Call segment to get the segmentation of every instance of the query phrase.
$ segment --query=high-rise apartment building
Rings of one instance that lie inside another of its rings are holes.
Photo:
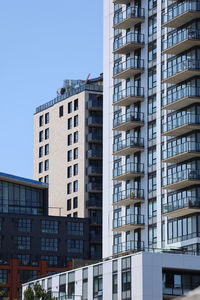
[[[58,89],[59,94],[55,99],[37,108],[34,118],[34,178],[41,181],[49,183],[49,214],[54,215],[59,214],[63,216],[72,217],[89,218],[90,224],[91,257],[96,258],[101,257],[102,225],[102,122],[103,98],[102,94],[103,88],[103,77],[102,74],[99,78],[83,80],[65,80],[64,85],[59,91]]]
[[[103,239],[104,243],[103,252],[104,257],[128,252],[154,248],[177,248],[195,251],[199,253],[200,215],[200,200],[199,196],[200,172],[200,151],[199,140],[200,108],[199,104],[200,94],[199,84],[200,80],[200,1],[196,0],[187,1],[125,0],[104,0],[104,44],[104,129],[104,140],[103,217]]]

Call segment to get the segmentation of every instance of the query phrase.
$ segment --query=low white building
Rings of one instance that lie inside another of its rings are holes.
[[[187,293],[200,285],[200,260],[198,256],[193,255],[165,253],[159,253],[142,252],[104,261],[103,262],[87,266],[73,270],[50,276],[37,280],[29,282],[23,285],[22,295],[27,287],[37,282],[46,290],[51,291],[54,297],[65,300],[71,299],[76,300],[132,300],[153,300],[170,299]]]

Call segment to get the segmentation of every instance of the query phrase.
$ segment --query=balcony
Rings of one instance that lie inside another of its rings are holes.
[[[114,67],[113,72],[113,78],[116,79],[127,79],[136,75],[143,73],[144,69],[144,60],[142,59],[138,59],[130,58],[126,60],[127,61],[121,63]]]
[[[96,216],[90,216],[88,217],[90,222],[90,226],[91,225],[94,226],[92,225],[102,226],[102,216],[98,216],[100,215]]]
[[[162,99],[162,109],[173,110],[179,110],[184,108],[192,104],[196,103],[200,103],[200,88],[195,86],[186,86],[186,87],[179,89],[177,89],[174,93],[170,94],[168,92],[168,95]]]
[[[163,205],[163,210],[162,212],[164,216],[175,218],[181,217],[200,212],[200,199],[195,197],[188,197],[186,198],[180,199],[176,201],[169,203]]]
[[[140,229],[144,228],[144,216],[142,215],[137,215],[129,214],[131,215],[124,216],[113,220],[113,231],[121,231],[125,232],[133,230]]]
[[[97,143],[102,143],[102,138],[103,140],[102,134],[95,133],[91,132],[93,133],[88,133],[88,137],[87,138],[88,142],[91,142],[94,143],[92,142]]]
[[[121,166],[113,170],[113,180],[117,180],[122,181],[131,180],[138,177],[144,176],[144,164],[138,163],[128,163],[126,164]]]
[[[102,193],[102,183],[95,183],[95,182],[93,183],[91,182],[87,184],[87,191],[89,192],[98,193]]]
[[[185,169],[185,170],[180,171],[173,174],[168,175],[167,177],[163,178],[163,182],[162,187],[163,189],[172,190],[177,190],[185,188],[188,188],[189,186],[198,185],[200,184],[200,170],[189,169]]]
[[[99,150],[95,149],[91,149],[87,151],[87,157],[88,159],[92,159],[97,160],[95,159],[102,160],[102,149],[97,149]]]
[[[89,116],[88,119],[88,126],[102,127],[103,123],[103,121],[102,117],[96,116]]]
[[[175,64],[171,67],[164,71],[163,75],[164,79],[162,81],[163,83],[178,84],[191,78],[191,77],[198,76],[200,75],[200,60],[187,59],[187,60]]]
[[[92,176],[102,176],[102,167],[96,166],[94,165],[90,165],[87,169],[87,175]]]
[[[137,252],[144,251],[144,242],[142,241],[131,240],[123,243],[121,243],[114,245],[113,246],[113,254],[119,254],[123,252]]]
[[[140,190],[138,189],[131,188],[123,191],[121,191],[115,194],[113,194],[113,206],[124,206],[133,205],[137,203],[141,203],[144,202],[144,190],[142,189]]]
[[[185,1],[181,3],[177,3],[177,5],[173,6],[164,17],[164,21],[163,26],[167,27],[176,28],[180,27],[195,19],[196,19],[200,18],[200,4],[197,2],[199,1]]]
[[[103,99],[102,101],[95,99],[89,99],[88,102],[88,110],[101,111],[103,110]]]
[[[135,32],[130,32],[125,36],[118,39],[114,41],[113,48],[113,53],[116,54],[127,54],[132,52],[138,49],[140,49],[144,47],[144,34],[142,34]]]
[[[122,156],[132,155],[133,154],[137,152],[140,152],[144,150],[144,139],[142,138],[133,137],[129,137],[129,138],[123,140],[113,145],[113,155]]]
[[[143,8],[136,7],[130,6],[124,11],[117,13],[114,15],[113,26],[116,29],[124,29],[126,30],[136,25],[136,24],[144,22],[145,12]]]
[[[168,54],[177,55],[191,48],[199,45],[200,41],[200,30],[190,29],[185,29],[181,30],[177,31],[179,32],[172,34],[174,35],[169,35],[167,40],[165,41],[164,42],[163,47],[164,45],[163,54]]]
[[[97,199],[92,198],[87,201],[86,204],[87,209],[98,210],[96,209],[101,210],[102,210],[102,199],[98,199],[98,196]]]
[[[139,112],[133,111],[129,111],[129,112],[116,118],[114,118],[113,123],[113,130],[123,131],[127,131],[135,128],[144,125],[144,114]]]
[[[162,131],[162,135],[169,136],[175,136],[175,137],[187,134],[188,133],[195,130],[199,130],[200,128],[200,115],[193,114],[189,113],[186,114],[179,117],[174,118],[173,120],[169,121],[163,125]]]
[[[198,143],[194,141],[187,141],[187,142],[180,144],[177,145],[173,147],[169,148],[164,151],[163,152],[162,161],[166,163],[176,163],[176,164],[193,158],[196,157],[200,157],[200,143]]]
[[[116,4],[125,4],[126,5],[130,3],[130,0],[113,0],[113,3]]]
[[[113,105],[122,106],[128,106],[133,104],[137,102],[141,102],[144,101],[144,88],[141,87],[131,86],[127,88],[123,90],[122,90],[118,93],[113,95]]]

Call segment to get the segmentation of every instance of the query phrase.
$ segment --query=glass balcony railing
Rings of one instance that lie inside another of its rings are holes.
[[[88,183],[87,187],[87,191],[102,191],[102,183],[95,183],[89,182],[91,183]]]
[[[185,208],[189,208],[200,209],[200,198],[194,197],[187,197],[168,203],[163,205],[162,210],[163,214],[166,213],[173,212],[173,211]]]
[[[128,163],[126,164],[114,169],[113,172],[113,178],[117,178],[116,177],[124,175],[130,173],[143,173],[144,171],[144,164],[140,163]]]
[[[121,243],[114,245],[113,246],[113,253],[115,254],[123,252],[134,251],[132,252],[144,251],[144,242],[142,241],[131,240],[123,243]]]
[[[186,114],[182,116],[178,117],[177,117],[172,120],[167,122],[168,123],[163,124],[162,132],[164,133],[168,131],[173,130],[184,125],[196,124],[200,124],[200,115],[193,114],[189,113]]]
[[[102,173],[102,167],[94,166],[92,165],[88,167],[87,170],[87,174],[97,174],[101,175]]]
[[[96,133],[88,133],[88,141],[91,142],[95,141],[102,142],[103,136],[102,134]]]
[[[176,75],[181,72],[184,71],[189,70],[193,71],[194,70],[200,70],[200,60],[188,59],[178,63],[176,63],[172,66],[167,69],[163,72],[163,78],[164,80]]]
[[[171,174],[166,177],[163,178],[162,182],[162,186],[170,185],[173,184],[186,180],[186,181],[191,180],[200,180],[200,170],[188,169],[184,169],[186,170],[179,171],[175,173]]]
[[[91,99],[89,100],[88,101],[88,109],[98,108],[101,109],[103,108],[103,101],[102,101],[95,99]]]
[[[120,101],[129,97],[144,97],[144,88],[140,87],[132,86],[130,87],[129,87],[125,89],[120,91],[120,92],[113,95],[113,103],[116,103]]]
[[[133,148],[134,147],[144,147],[144,139],[142,138],[134,137],[130,137],[128,138],[123,140],[113,145],[113,152],[117,152],[121,150],[125,149],[129,147]]]
[[[144,122],[144,113],[134,111],[131,111],[127,112],[127,113],[116,118],[114,118],[113,123],[113,128],[114,128],[128,122]]]
[[[88,119],[88,125],[95,125],[93,124],[102,125],[103,124],[103,120],[102,117],[94,116],[89,116]]]
[[[193,98],[200,97],[200,87],[192,86],[187,86],[179,89],[178,89],[172,93],[168,93],[168,95],[162,99],[162,106],[165,106],[173,103],[182,99],[190,97],[190,98],[195,97]]]
[[[99,198],[96,199],[92,198],[94,199],[89,199],[86,203],[87,208],[91,207],[94,208],[94,207],[96,208],[99,207],[97,208],[102,208],[102,199],[97,199]]]
[[[193,12],[200,11],[200,4],[198,0],[190,0],[192,1],[187,0],[189,1],[184,1],[181,3],[178,2],[178,3],[168,10],[167,14],[165,14],[163,19],[163,23],[166,23],[173,20],[174,19],[188,12]],[[187,19],[184,20],[187,22]]]
[[[96,224],[97,225],[101,225],[102,223],[102,216],[89,216],[89,218],[90,224],[95,225]]]
[[[122,191],[119,192],[115,194],[113,194],[113,203],[117,203],[124,200],[128,199],[132,198],[131,199],[135,200],[142,199],[140,200],[144,199],[144,190],[142,189],[137,189],[132,188]]]
[[[162,158],[163,160],[166,159],[188,152],[200,152],[200,143],[198,143],[194,141],[187,141],[187,142],[177,145],[167,149],[162,152]]]
[[[163,45],[163,49],[164,51],[168,49],[177,45],[178,44],[183,42],[187,40],[199,40],[200,38],[200,30],[190,29],[182,29],[172,34],[168,35],[168,37],[166,41],[164,41]],[[184,51],[186,50],[184,46],[183,50],[181,47],[180,51]],[[190,49],[191,48],[191,44],[189,44]],[[177,52],[176,52],[173,54],[177,54]]]
[[[144,18],[145,16],[145,10],[136,6],[135,7],[131,6],[124,11],[120,11],[120,12],[115,14],[114,16],[113,25],[116,26],[121,23],[127,20],[127,19],[134,18]]]
[[[98,158],[102,158],[103,153],[102,150],[103,149],[97,149],[99,150],[95,149],[91,149],[87,151],[87,158],[95,158],[93,159]]]
[[[130,214],[131,215],[124,216],[113,220],[113,228],[124,227],[122,226],[133,225],[143,225],[144,223],[144,215],[140,215]]]
[[[115,51],[124,46],[128,44],[144,44],[144,34],[141,34],[137,32],[131,32],[129,33],[125,36],[118,39],[114,41],[113,50]]]
[[[128,59],[124,62],[120,63],[119,65],[115,66],[113,70],[113,74],[114,76],[120,73],[130,69],[144,69],[144,60],[142,59],[138,59],[130,58]]]

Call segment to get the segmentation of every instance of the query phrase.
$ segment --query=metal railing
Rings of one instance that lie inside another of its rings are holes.
[[[200,87],[192,86],[185,86],[187,87],[180,88],[175,91],[172,93],[170,93],[168,92],[167,96],[162,98],[162,106],[164,106],[175,102],[185,98],[188,97],[200,97]]]
[[[125,149],[129,147],[144,147],[144,138],[134,137],[131,137],[127,138],[118,142],[118,143],[113,144],[113,152],[115,152]]]
[[[137,251],[144,251],[144,242],[142,241],[130,240],[132,241],[126,241],[128,242],[121,243],[114,245],[113,246],[113,253],[115,254],[123,252],[134,251],[134,252]]]
[[[186,114],[182,116],[178,117],[177,117],[172,120],[168,121],[167,123],[163,124],[162,131],[163,133],[171,130],[175,129],[184,125],[195,124],[199,125],[200,123],[200,115],[189,113]]]
[[[198,143],[194,141],[187,141],[187,142],[180,144],[177,145],[170,148],[168,148],[162,152],[162,159],[166,159],[183,153],[190,152],[200,152],[200,143]]]
[[[121,11],[119,12],[114,15],[113,23],[114,25],[115,26],[129,18],[144,18],[145,16],[145,12],[144,8],[142,8],[135,6],[131,6],[126,9],[127,10]]]
[[[200,70],[200,60],[190,59],[188,59],[183,61],[178,63],[178,62],[173,65],[172,66],[167,68],[163,73],[163,79],[166,79],[179,73],[180,72],[187,70]]]
[[[180,171],[169,175],[163,178],[162,183],[163,186],[172,184],[183,181],[184,180],[200,180],[200,170],[189,169],[185,169],[185,170]]]
[[[143,87],[131,86],[125,89],[120,91],[120,92],[113,95],[113,103],[115,103],[128,97],[144,97],[144,89]]]
[[[115,194],[113,194],[113,203],[117,203],[118,202],[126,199],[131,198],[134,200],[135,199],[144,199],[144,190],[142,189],[137,189],[132,188],[122,191],[119,192]]]
[[[135,163],[131,162],[133,163],[128,163],[119,167],[114,169],[113,172],[113,178],[130,173],[143,173],[144,171],[144,164],[140,163]]]
[[[196,208],[200,209],[200,198],[194,197],[184,197],[186,198],[178,199],[178,200],[167,203],[162,206],[162,211],[163,213],[167,213],[171,212],[184,208]]]
[[[116,75],[124,71],[131,69],[144,69],[144,61],[145,60],[141,59],[130,58],[125,61],[121,63],[120,63],[113,68],[113,74]]]
[[[185,40],[194,39],[200,39],[200,30],[190,29],[182,29],[172,34],[168,34],[168,38],[163,43],[163,50],[164,50],[168,49]]]
[[[143,225],[144,223],[144,215],[135,214],[132,214],[125,216],[115,219],[113,219],[113,228],[115,228],[122,227],[128,225]]]
[[[144,122],[144,113],[139,112],[131,110],[132,111],[130,111],[125,114],[119,116],[115,118],[114,117],[113,124],[113,128],[114,128],[127,122]]]
[[[113,46],[114,51],[126,45],[127,44],[131,43],[136,44],[134,43],[144,44],[144,34],[141,34],[137,32],[131,32],[129,33],[125,36],[115,40]]]

